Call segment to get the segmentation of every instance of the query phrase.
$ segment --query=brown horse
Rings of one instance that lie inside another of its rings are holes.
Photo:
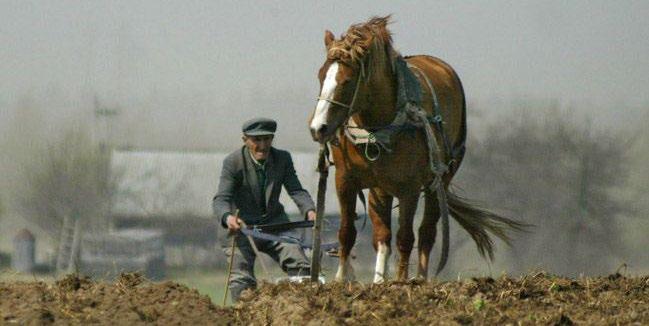
[[[348,258],[356,239],[355,218],[356,195],[363,189],[369,188],[369,213],[373,227],[373,245],[377,253],[374,282],[382,282],[386,279],[391,237],[391,214],[394,197],[399,201],[399,228],[397,234],[397,247],[400,254],[397,266],[397,279],[407,279],[409,258],[414,244],[413,220],[420,194],[424,191],[425,203],[424,216],[419,230],[418,245],[419,255],[418,276],[427,279],[429,256],[435,240],[440,209],[434,188],[429,187],[436,176],[431,169],[426,137],[422,127],[409,131],[398,129],[390,134],[389,149],[370,140],[365,144],[357,144],[349,134],[356,130],[369,130],[371,135],[395,126],[395,119],[399,121],[397,59],[404,60],[393,48],[391,35],[386,27],[390,17],[373,17],[367,23],[352,25],[338,41],[330,31],[326,31],[324,41],[327,51],[327,59],[318,72],[321,88],[316,108],[308,122],[314,140],[321,143],[330,143],[335,167],[336,188],[341,210],[341,222],[338,234],[340,245],[340,259],[336,280],[354,280],[353,270]],[[438,153],[447,168],[441,179],[445,190],[462,162],[467,129],[464,91],[460,80],[454,70],[442,60],[429,56],[419,55],[404,58],[418,82],[421,98],[421,108],[433,117],[437,109],[442,122],[434,124],[436,146],[445,150]],[[522,224],[473,207],[447,190],[449,212],[475,241],[481,254],[493,259],[493,245],[487,230],[508,242],[506,228],[520,229]],[[443,231],[444,245],[438,272],[444,267],[448,253],[448,220]]]

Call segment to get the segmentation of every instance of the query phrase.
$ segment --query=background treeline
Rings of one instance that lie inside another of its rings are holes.
[[[649,205],[643,200],[649,192],[649,131],[643,129],[642,120],[614,128],[597,125],[583,115],[560,109],[522,110],[492,116],[472,115],[469,122],[470,132],[466,158],[454,183],[459,193],[490,209],[535,225],[528,233],[517,235],[511,249],[499,243],[496,263],[488,264],[477,255],[473,243],[457,225],[452,225],[451,260],[443,276],[506,271],[516,273],[538,268],[565,275],[611,273],[625,262],[635,272],[649,272],[649,259],[646,255]],[[115,176],[109,176],[109,157],[99,144],[106,144],[112,132],[114,145],[129,145],[118,124],[111,126],[93,120],[92,114],[79,114],[76,118],[54,119],[27,102],[16,110],[1,112],[4,119],[0,133],[0,222],[29,221],[51,236],[51,245],[56,246],[57,235],[66,218],[83,218],[94,228],[105,228],[107,209],[114,191]],[[360,238],[358,250],[359,261],[374,259],[369,240]],[[158,136],[166,134],[160,130],[153,131],[155,148],[165,141]],[[279,144],[284,148],[302,148],[301,143],[293,147],[287,137]],[[135,142],[146,147],[147,139],[141,138]],[[215,144],[215,148],[232,147],[227,144]],[[196,139],[187,139],[189,150]],[[639,114],[646,122],[649,114]],[[172,149],[179,149],[176,138]],[[173,132],[165,136],[174,138]]]
[[[550,109],[533,113],[529,112],[504,116],[489,125],[484,133],[470,138],[468,153],[457,182],[468,197],[479,199],[485,206],[534,225],[530,233],[518,235],[511,248],[504,252],[506,267],[499,261],[498,267],[520,272],[535,268],[541,268],[566,275],[611,273],[623,263],[646,269],[649,262],[641,253],[648,243],[645,236],[649,230],[646,218],[648,207],[641,200],[648,193],[640,185],[649,181],[643,163],[649,154],[647,140],[648,132],[633,128],[599,129],[589,120],[555,109]]]

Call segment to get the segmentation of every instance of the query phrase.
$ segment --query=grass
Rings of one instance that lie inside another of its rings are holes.
[[[183,284],[190,288],[196,289],[201,294],[209,296],[213,303],[220,306],[223,302],[223,297],[225,289],[226,279],[227,275],[224,271],[216,269],[215,270],[191,269],[189,270],[171,270],[167,272],[167,279]],[[229,294],[225,305],[230,305],[231,303]]]
[[[50,283],[54,282],[55,278],[53,274],[38,274],[32,273],[28,274],[20,273],[8,268],[4,269],[0,269],[0,282],[30,282],[41,281],[46,283]]]
[[[169,269],[165,280],[171,280],[186,285],[187,287],[197,289],[202,294],[209,296],[214,304],[221,305],[223,301],[223,297],[226,279],[226,275],[224,271],[218,269],[210,270],[188,269]],[[41,281],[47,283],[52,283],[58,278],[53,274],[30,274],[20,273],[7,268],[0,270],[0,282],[30,282]],[[228,298],[227,304],[232,304]]]
[[[166,279],[172,280],[198,290],[200,294],[208,295],[214,304],[219,305],[223,304],[223,298],[227,275],[226,270],[216,268],[214,269],[174,269],[168,270]],[[269,268],[269,276],[267,277],[258,262],[254,270],[259,281],[272,281],[285,275],[276,264],[266,260]],[[364,282],[372,282],[373,271],[366,270],[362,268],[356,271],[357,280]],[[336,271],[326,270],[325,275],[327,282],[332,282]],[[232,305],[229,294],[225,305]]]

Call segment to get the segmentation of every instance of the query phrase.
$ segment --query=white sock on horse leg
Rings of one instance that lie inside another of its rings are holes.
[[[390,254],[390,249],[387,244],[382,242],[378,242],[377,249],[377,255],[375,269],[374,279],[374,283],[382,283],[386,281],[388,270],[388,262]]]
[[[355,279],[354,270],[349,260],[349,256],[346,261],[342,263],[339,262],[338,269],[335,277],[336,281],[354,281]]]

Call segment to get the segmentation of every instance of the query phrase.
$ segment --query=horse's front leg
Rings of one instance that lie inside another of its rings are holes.
[[[349,258],[351,250],[355,242],[357,233],[354,222],[356,218],[355,207],[357,194],[360,189],[357,184],[345,178],[341,170],[336,170],[336,183],[337,193],[339,201],[341,213],[340,220],[340,227],[338,232],[338,236],[340,245],[339,256],[339,266],[336,275],[336,281],[354,281],[355,277],[353,269]]]
[[[408,276],[409,259],[414,243],[413,221],[419,197],[419,193],[415,191],[408,193],[415,194],[402,197],[399,198],[399,229],[397,233],[397,245],[400,255],[397,265],[397,272],[396,276],[398,280],[406,280]]]
[[[373,228],[373,245],[377,255],[374,276],[374,283],[382,283],[388,278],[388,265],[389,257],[391,252],[390,248],[391,236],[391,213],[393,197],[385,192],[378,188],[371,188],[369,196],[369,215],[371,219]]]

